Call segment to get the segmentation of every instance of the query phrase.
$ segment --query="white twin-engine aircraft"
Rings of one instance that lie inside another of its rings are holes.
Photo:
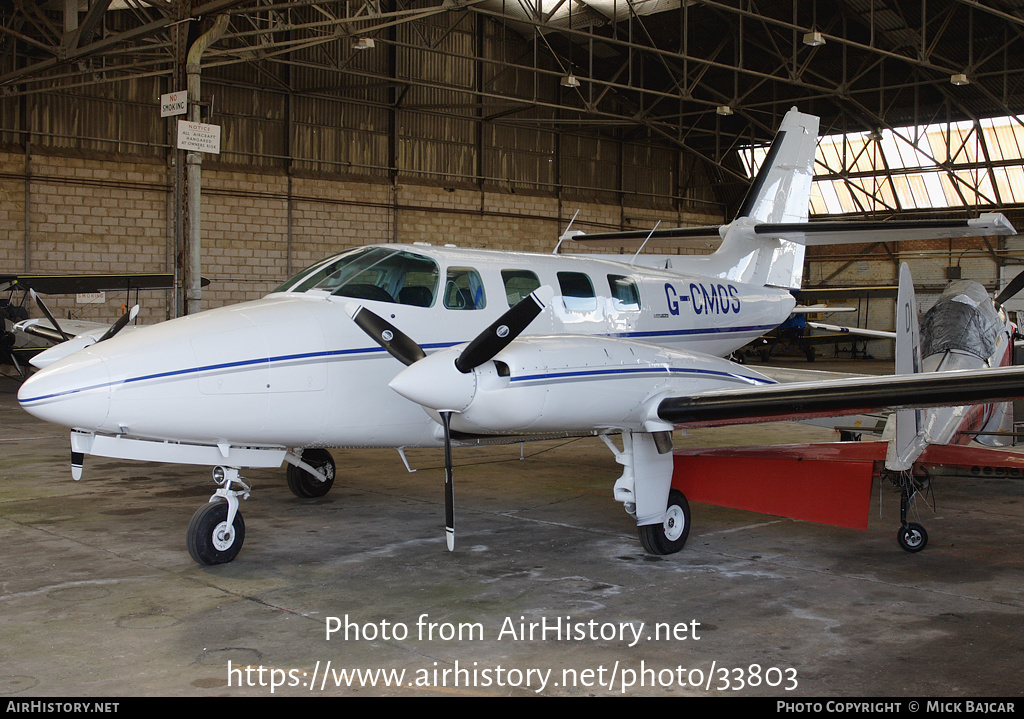
[[[819,120],[790,110],[736,220],[720,228],[721,248],[709,256],[616,256],[550,255],[392,244],[359,248],[329,258],[296,275],[263,299],[202,312],[106,339],[49,364],[22,385],[18,401],[32,415],[71,428],[73,477],[80,478],[84,455],[216,466],[217,491],[193,518],[186,537],[191,556],[203,565],[232,561],[245,538],[238,500],[250,494],[238,470],[287,464],[288,486],[300,497],[322,496],[332,487],[336,467],[325,447],[442,447],[446,449],[446,533],[449,549],[454,542],[450,445],[480,439],[517,441],[532,436],[595,434],[603,438],[624,468],[613,493],[635,519],[644,548],[659,555],[681,550],[689,531],[689,509],[684,495],[672,489],[671,432],[678,427],[857,412],[872,409],[986,402],[1020,394],[1021,369],[1009,368],[939,376],[810,382],[782,387],[765,375],[721,358],[783,322],[795,307],[790,289],[800,287],[805,244],[1010,234],[1015,231],[1000,214],[969,220],[868,224],[806,223]],[[703,230],[685,229],[658,233],[687,237]],[[621,450],[609,437],[621,434]]]

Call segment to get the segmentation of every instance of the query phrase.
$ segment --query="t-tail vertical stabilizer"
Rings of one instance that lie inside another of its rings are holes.
[[[793,108],[786,115],[769,151],[734,220],[722,228],[723,244],[709,259],[712,273],[735,281],[795,289],[801,287],[804,253],[803,244],[755,230],[758,224],[787,225],[807,222],[819,122],[817,117],[801,113]]]

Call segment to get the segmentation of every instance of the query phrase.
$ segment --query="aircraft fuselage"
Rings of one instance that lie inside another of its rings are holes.
[[[353,324],[345,309],[360,303],[414,337],[428,353],[466,342],[539,285],[551,286],[555,295],[550,308],[533,322],[527,335],[579,335],[648,344],[685,352],[688,363],[701,354],[706,365],[747,343],[786,318],[795,304],[790,292],[678,271],[636,266],[619,260],[408,245],[386,245],[355,250],[320,262],[262,299],[180,318],[118,336],[58,361],[26,382],[18,396],[23,407],[39,417],[83,431],[127,437],[212,444],[296,447],[325,446],[432,446],[439,443],[438,425],[418,405],[398,395],[386,385],[403,367]],[[723,383],[719,372],[694,374],[699,387]],[[688,258],[672,255],[671,263],[681,268]],[[668,366],[680,356],[663,358]]]

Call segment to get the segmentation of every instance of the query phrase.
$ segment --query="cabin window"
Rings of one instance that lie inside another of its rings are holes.
[[[617,275],[607,275],[610,288],[614,311],[637,311],[641,308],[639,295],[636,283],[629,277]]]
[[[540,286],[539,279],[534,272],[526,270],[502,270],[501,274],[509,307],[513,306],[523,299]]]
[[[468,310],[481,309],[486,306],[486,299],[482,282],[477,271],[471,268],[461,267],[449,267],[447,273],[444,294],[444,307],[451,309]]]
[[[338,296],[426,307],[432,306],[437,292],[439,271],[434,260],[413,253],[380,247],[370,247],[357,250],[325,260],[298,274],[275,291],[304,292],[308,290],[320,290]]]
[[[597,305],[596,297],[591,280],[586,274],[574,272],[558,272],[557,276],[565,308],[570,311],[585,312],[596,310]]]

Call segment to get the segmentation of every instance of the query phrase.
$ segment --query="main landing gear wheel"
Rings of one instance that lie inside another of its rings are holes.
[[[915,523],[910,523],[905,526],[900,527],[897,533],[897,540],[901,548],[908,552],[915,553],[921,551],[926,547],[928,540],[928,536],[925,529],[922,525]]]
[[[187,532],[187,546],[190,555],[198,564],[213,565],[230,562],[238,555],[244,541],[245,528],[241,513],[236,512],[231,528],[227,525],[228,506],[226,502],[221,501],[205,505],[194,513]]]
[[[302,456],[303,461],[324,473],[327,477],[326,481],[322,481],[299,467],[289,464],[286,471],[286,475],[289,488],[295,496],[302,498],[314,498],[326,495],[333,485],[335,474],[335,463],[331,454],[326,449],[308,449],[303,451]]]
[[[641,543],[646,551],[656,555],[666,555],[679,552],[685,544],[690,528],[690,509],[687,501],[682,492],[674,489],[669,493],[667,513],[662,524],[642,525],[638,527],[638,532]]]

